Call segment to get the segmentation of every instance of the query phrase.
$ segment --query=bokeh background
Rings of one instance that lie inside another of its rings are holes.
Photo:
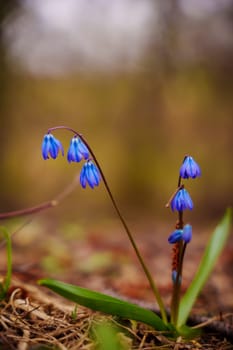
[[[232,94],[233,78],[233,30],[233,3],[229,0],[91,0],[9,0],[2,3],[0,8],[1,24],[0,51],[0,99],[1,195],[0,206],[1,212],[27,207],[53,198],[79,174],[81,164],[69,164],[61,157],[55,161],[43,161],[41,154],[41,141],[48,128],[57,125],[68,125],[84,135],[95,152],[117,201],[128,219],[134,222],[174,220],[165,208],[165,203],[176,188],[178,171],[184,155],[191,154],[201,166],[203,176],[195,181],[188,181],[187,186],[195,204],[195,210],[187,216],[198,222],[217,222],[227,207],[232,204],[233,99]],[[102,222],[116,217],[103,186],[93,190],[79,188],[57,208],[49,212],[53,220],[76,222]],[[63,131],[57,131],[55,136],[60,139],[66,150],[72,135]]]

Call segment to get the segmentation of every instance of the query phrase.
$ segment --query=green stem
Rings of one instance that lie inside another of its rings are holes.
[[[2,286],[3,292],[3,296],[4,298],[10,286],[12,274],[12,247],[11,240],[10,236],[8,232],[5,227],[0,227],[0,231],[1,230],[6,241],[7,253],[7,269],[6,276],[4,282]]]
[[[136,243],[124,218],[121,213],[117,204],[113,196],[108,184],[101,167],[94,153],[87,142],[83,136],[74,130],[69,127],[63,126],[59,126],[48,129],[48,133],[54,130],[61,129],[65,129],[70,131],[77,135],[87,147],[91,155],[99,170],[106,189],[111,201],[124,228],[128,237],[137,257],[146,276],[159,306],[161,314],[162,320],[163,318],[164,323],[167,323],[167,317],[165,307],[161,297],[158,289],[153,279],[151,274],[148,269],[140,253]]]

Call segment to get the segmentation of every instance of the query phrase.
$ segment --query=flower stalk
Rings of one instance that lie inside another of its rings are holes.
[[[193,203],[191,198],[189,194],[182,183],[181,184],[182,179],[196,178],[201,175],[201,171],[199,165],[195,162],[193,158],[189,156],[185,156],[182,164],[180,170],[178,180],[177,189],[170,199],[166,207],[171,207],[172,211],[176,210],[178,213],[178,219],[176,225],[176,230],[168,237],[168,242],[175,245],[173,260],[172,265],[172,273],[173,287],[171,303],[171,323],[177,328],[179,314],[180,296],[182,282],[182,278],[184,257],[187,245],[191,241],[192,235],[192,229],[191,225],[187,224],[184,227],[183,216],[183,211],[187,209],[192,210],[193,208]]]
[[[99,172],[103,181],[104,185],[112,203],[115,210],[124,228],[130,242],[138,259],[141,266],[146,276],[160,309],[162,319],[163,319],[164,323],[167,323],[167,316],[164,304],[157,287],[147,266],[145,263],[143,258],[139,250],[130,230],[117,204],[111,191],[102,169],[92,149],[89,145],[85,138],[79,133],[73,129],[69,127],[65,126],[57,126],[48,129],[48,135],[53,131],[60,129],[64,129],[72,132],[75,136],[79,138],[88,149],[93,160],[96,165]],[[81,185],[84,187],[82,184],[82,178],[80,175]],[[91,184],[88,185],[92,187]]]

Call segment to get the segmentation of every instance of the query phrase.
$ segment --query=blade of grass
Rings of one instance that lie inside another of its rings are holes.
[[[203,287],[209,276],[215,264],[218,257],[223,249],[227,239],[230,232],[230,228],[232,212],[231,208],[228,208],[223,218],[214,231],[212,236],[206,248],[203,256],[195,276],[185,294],[181,300],[180,305],[178,319],[178,328],[184,325],[194,304],[196,300],[198,295]]]
[[[168,331],[168,327],[164,323],[156,314],[149,310],[141,307],[113,297],[84,288],[72,285],[62,282],[51,279],[43,279],[37,282],[43,286],[47,287],[65,298],[81,305],[89,308],[93,310],[104,312],[104,313],[122,317],[128,319],[139,321],[149,325],[159,331]]]
[[[2,233],[6,241],[7,257],[7,270],[5,279],[1,286],[1,292],[0,299],[3,299],[5,296],[10,286],[12,274],[12,249],[11,238],[9,233],[5,227],[1,226],[0,225],[0,230]]]

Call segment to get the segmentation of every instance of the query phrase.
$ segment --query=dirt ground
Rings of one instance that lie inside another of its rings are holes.
[[[13,277],[12,286],[6,301],[2,302],[0,312],[0,349],[17,349],[22,350],[45,349],[72,349],[95,349],[94,343],[90,336],[90,328],[93,323],[99,322],[103,316],[97,313],[78,306],[77,314],[74,318],[74,304],[56,296],[44,288],[37,285],[37,280],[44,277],[51,277],[84,287],[130,300],[156,310],[157,306],[146,279],[138,263],[134,253],[120,224],[112,223],[84,228],[75,223],[58,227],[52,222],[45,222],[35,219],[13,235]],[[158,349],[173,349],[177,350],[186,349],[233,349],[232,341],[233,329],[233,300],[232,296],[233,268],[233,240],[232,235],[216,267],[198,300],[192,312],[192,317],[202,320],[215,319],[215,327],[211,327],[212,321],[200,338],[192,341],[169,341],[161,335],[141,324],[133,325],[129,322],[120,323],[120,335],[130,348],[147,350]],[[156,226],[149,224],[137,226],[135,239],[157,282],[166,305],[169,307],[172,286],[170,277],[171,259],[171,246],[167,244],[167,238],[172,229],[162,225]],[[195,230],[192,243],[188,247],[184,265],[183,292],[193,277],[205,245],[212,230],[206,229],[201,231]],[[0,258],[0,275],[4,275],[5,265],[5,249],[2,243]],[[112,322],[119,324],[119,320],[111,318]],[[21,227],[18,222],[15,227]],[[122,330],[127,330],[127,334]]]

